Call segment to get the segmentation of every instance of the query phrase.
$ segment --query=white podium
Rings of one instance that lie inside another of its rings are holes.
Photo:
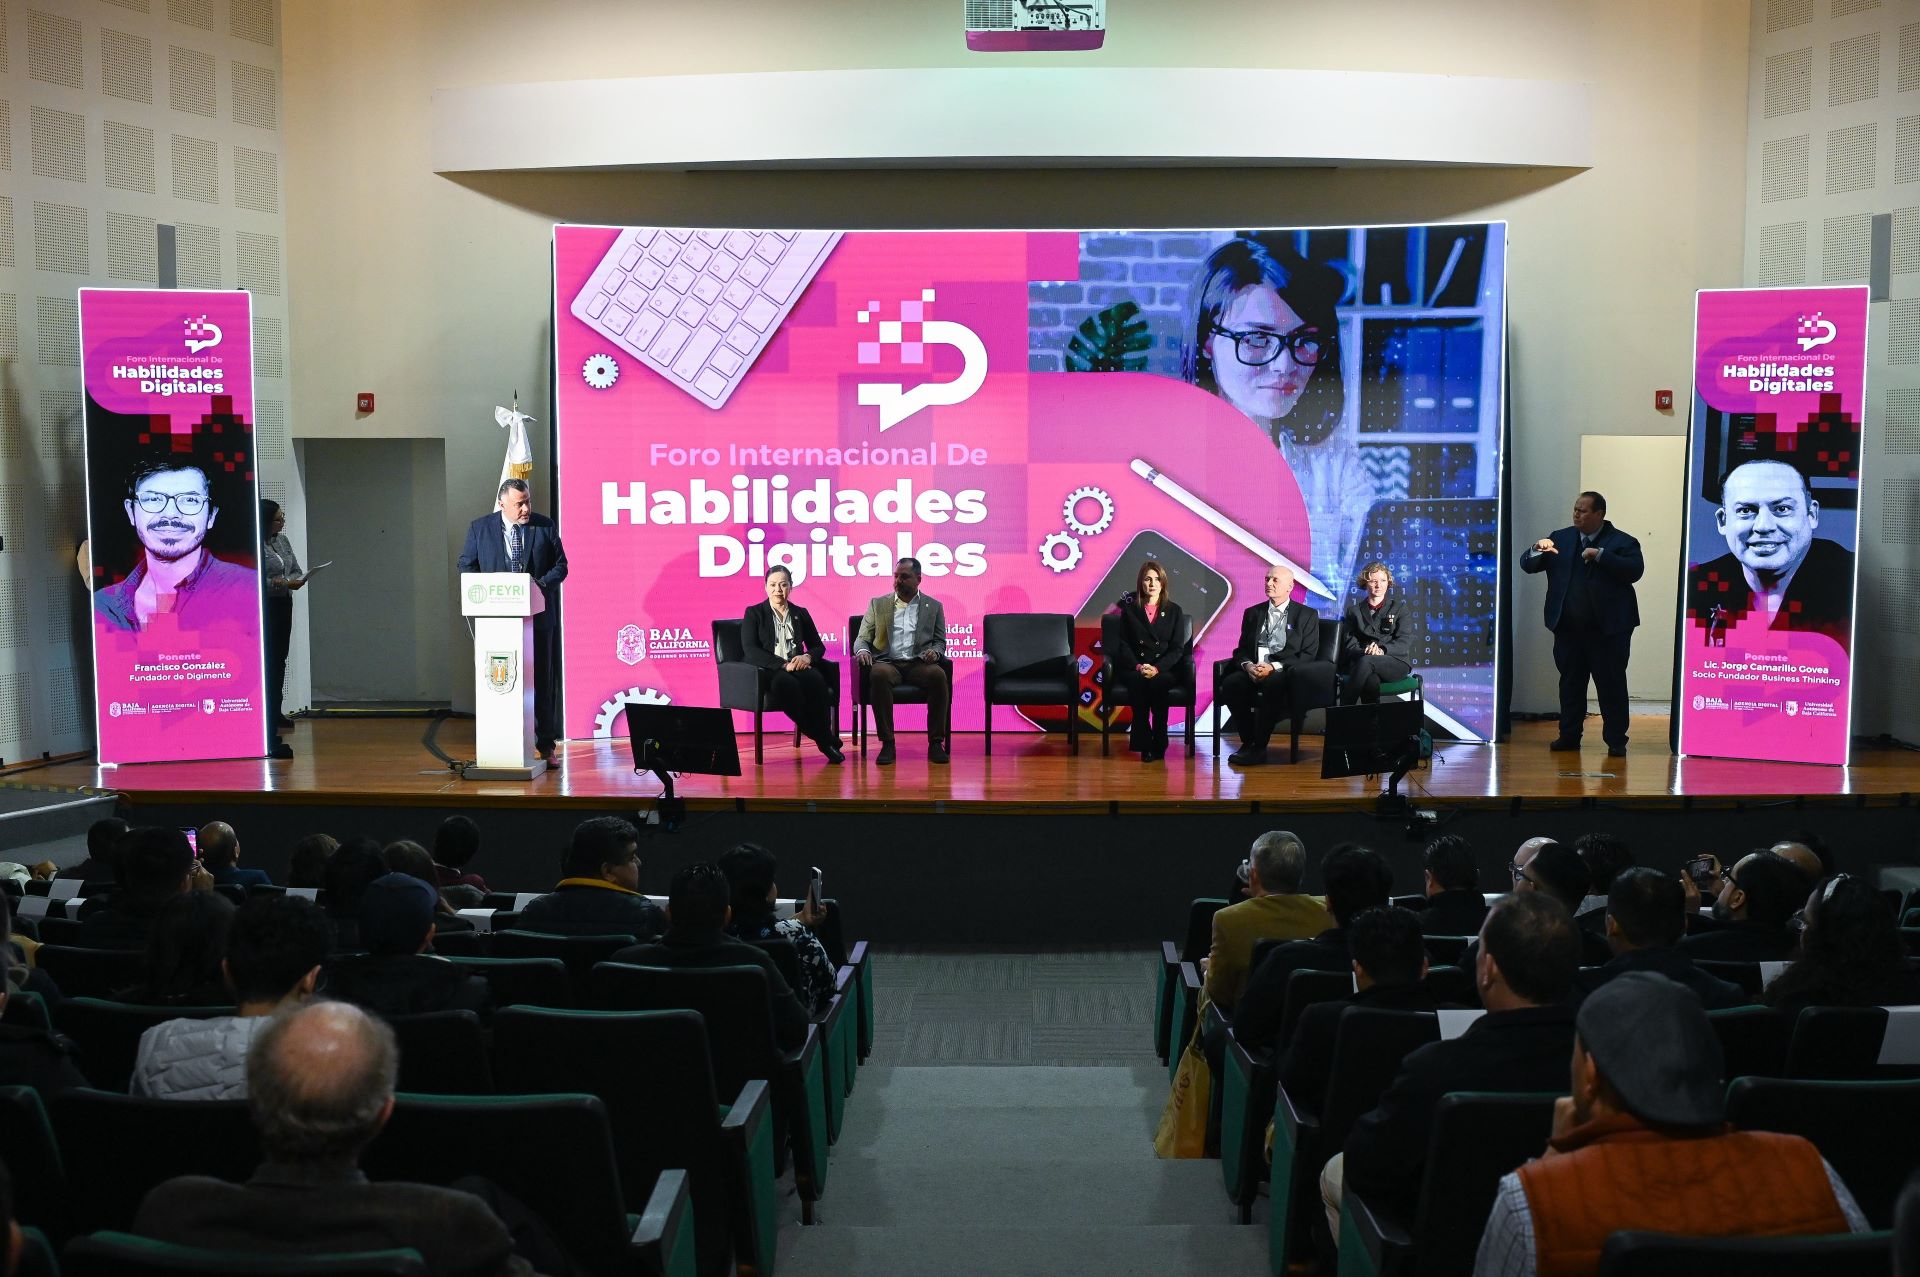
[[[527,573],[461,573],[462,614],[471,620],[474,643],[476,720],[476,761],[462,770],[468,780],[530,780],[544,773],[548,766],[535,752],[534,683],[530,673],[534,647],[534,617],[545,609],[541,592]]]

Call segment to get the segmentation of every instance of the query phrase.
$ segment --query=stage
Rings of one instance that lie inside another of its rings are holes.
[[[1104,759],[1097,733],[1082,734],[1078,756],[1069,754],[1065,736],[997,733],[989,756],[981,733],[956,733],[951,764],[931,765],[919,734],[900,735],[898,764],[884,769],[858,754],[849,735],[846,766],[830,767],[808,742],[795,749],[790,732],[767,732],[764,765],[754,765],[751,734],[740,735],[741,777],[686,776],[675,784],[691,811],[1083,814],[1369,812],[1382,778],[1320,779],[1321,737],[1302,736],[1300,762],[1288,765],[1285,737],[1276,737],[1270,764],[1241,770],[1211,753],[1209,737],[1198,736],[1192,757],[1177,736],[1164,763],[1140,764],[1117,731]],[[562,746],[557,770],[530,782],[466,782],[426,749],[427,719],[303,719],[288,737],[297,755],[291,763],[257,760],[100,766],[69,762],[32,771],[35,785],[119,790],[138,804],[301,804],[531,809],[645,808],[662,789],[657,778],[634,774],[626,741],[573,741]],[[1580,753],[1548,752],[1554,723],[1521,723],[1502,745],[1436,743],[1431,765],[1408,776],[1402,787],[1418,807],[1445,809],[1626,803],[1638,807],[1726,807],[1791,798],[1850,806],[1904,806],[1920,788],[1920,753],[1901,749],[1859,750],[1849,768],[1676,757],[1668,752],[1665,716],[1635,717],[1626,759],[1608,759],[1596,735]],[[473,756],[473,721],[449,717],[434,734],[439,749],[456,759]]]

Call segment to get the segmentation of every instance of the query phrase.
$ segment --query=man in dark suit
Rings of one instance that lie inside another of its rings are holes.
[[[1456,1039],[1428,1044],[1411,1053],[1375,1109],[1358,1119],[1340,1155],[1328,1163],[1321,1176],[1322,1197],[1337,1213],[1344,1184],[1402,1219],[1411,1217],[1417,1201],[1435,1111],[1441,1098],[1453,1091],[1558,1092],[1565,1090],[1574,1034],[1574,1010],[1570,996],[1579,956],[1577,929],[1567,908],[1543,892],[1505,896],[1493,906],[1482,929],[1475,968],[1476,983],[1486,1012]]]
[[[1355,991],[1352,998],[1308,1005],[1296,1023],[1280,1065],[1280,1081],[1291,1097],[1308,1111],[1320,1112],[1331,1075],[1340,1016],[1347,1008],[1357,1006],[1386,1010],[1433,1011],[1438,1003],[1424,982],[1429,966],[1418,916],[1410,910],[1388,906],[1365,909],[1356,914],[1348,927]]]
[[[1425,906],[1418,915],[1421,930],[1425,935],[1459,936],[1477,935],[1488,911],[1481,887],[1472,845],[1460,835],[1440,835],[1431,841],[1423,851]]]
[[[1625,757],[1628,731],[1627,669],[1632,631],[1640,623],[1633,583],[1643,575],[1644,563],[1638,541],[1605,520],[1606,500],[1600,493],[1586,490],[1575,499],[1572,525],[1537,541],[1520,559],[1523,572],[1549,574],[1544,611],[1545,626],[1554,634],[1554,658],[1560,674],[1560,732],[1549,748],[1558,751],[1578,750],[1583,732],[1589,679],[1595,685],[1609,757]]]
[[[1576,990],[1584,996],[1628,971],[1653,971],[1693,991],[1707,1010],[1744,1006],[1755,1003],[1739,986],[1706,973],[1678,944],[1685,930],[1685,895],[1679,880],[1651,868],[1629,868],[1616,875],[1607,892],[1606,941],[1616,956],[1603,966],[1582,969],[1575,978]]]
[[[1319,617],[1307,604],[1291,601],[1294,576],[1285,566],[1272,566],[1265,577],[1266,601],[1244,610],[1239,642],[1232,656],[1239,667],[1222,681],[1222,696],[1240,729],[1242,745],[1228,759],[1235,765],[1252,765],[1267,762],[1267,746],[1275,724],[1289,709],[1293,681],[1300,665],[1319,659]]]
[[[551,519],[532,513],[529,487],[523,479],[507,479],[498,490],[497,512],[472,521],[457,564],[460,572],[525,572],[532,576],[541,593],[545,609],[534,618],[533,676],[535,696],[536,749],[551,766],[559,733],[556,710],[560,585],[568,574],[567,558]]]
[[[765,973],[770,996],[775,1038],[783,1050],[791,1050],[804,1042],[809,1022],[808,1013],[780,972],[771,956],[759,947],[726,934],[725,929],[731,918],[731,884],[717,864],[703,861],[688,865],[675,874],[668,889],[668,932],[659,942],[632,946],[615,952],[609,961],[634,965],[676,968],[756,966]]]
[[[411,1248],[420,1251],[430,1272],[527,1277],[535,1271],[514,1249],[508,1230],[478,1197],[451,1188],[395,1182],[370,1183],[358,1167],[360,1153],[384,1127],[393,1109],[398,1056],[392,1032],[357,1007],[341,1002],[320,1002],[271,1023],[255,1037],[248,1059],[248,1105],[265,1160],[248,1183],[234,1184],[203,1176],[181,1176],[155,1187],[143,1201],[132,1230],[140,1235],[177,1244],[257,1252],[317,1254]]]

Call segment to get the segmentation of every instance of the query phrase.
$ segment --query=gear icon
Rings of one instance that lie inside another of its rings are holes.
[[[1042,564],[1057,573],[1069,571],[1076,567],[1081,560],[1083,552],[1078,542],[1065,531],[1050,533],[1040,545],[1039,550]],[[1055,551],[1062,548],[1066,551],[1065,558],[1056,557]]]
[[[655,689],[634,686],[628,688],[602,703],[595,719],[594,739],[611,739],[614,720],[630,704],[668,704],[672,701],[668,695]]]
[[[1064,501],[1063,516],[1068,527],[1078,536],[1087,537],[1098,534],[1110,526],[1115,516],[1115,509],[1111,496],[1105,491],[1095,486],[1083,486],[1070,493]],[[1101,509],[1101,516],[1092,524],[1083,523],[1077,516],[1077,507],[1083,499],[1097,502]]]
[[[582,368],[582,375],[585,382],[589,387],[600,390],[611,388],[620,377],[620,367],[614,357],[608,354],[595,354],[588,357]]]

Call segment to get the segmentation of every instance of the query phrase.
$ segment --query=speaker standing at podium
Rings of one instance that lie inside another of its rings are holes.
[[[556,718],[556,699],[559,587],[568,574],[566,555],[551,519],[532,513],[529,487],[523,479],[507,479],[499,486],[497,512],[472,521],[457,565],[460,572],[522,572],[532,576],[544,599],[545,609],[534,618],[533,671],[535,702],[535,742],[538,753],[551,765],[559,733]]]

